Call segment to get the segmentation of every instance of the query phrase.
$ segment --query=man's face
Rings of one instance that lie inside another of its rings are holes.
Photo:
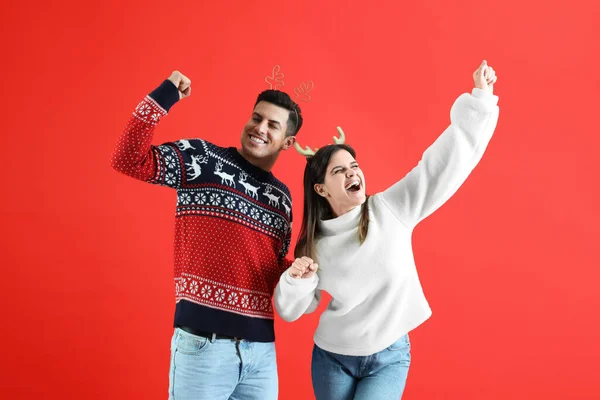
[[[287,125],[289,115],[289,111],[283,108],[261,100],[256,106],[250,119],[244,127],[241,137],[241,142],[243,155],[251,162],[257,162],[261,165],[263,160],[268,164],[273,164],[281,150],[286,150],[295,142],[294,136],[286,137]]]

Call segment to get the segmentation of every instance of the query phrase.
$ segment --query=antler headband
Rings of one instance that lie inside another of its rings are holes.
[[[294,144],[294,145],[297,151],[302,155],[306,157],[310,157],[314,155],[318,149],[319,148],[311,149],[308,145],[304,150],[297,141]],[[345,135],[341,127],[338,126],[337,129],[339,133],[339,138],[335,136],[333,138],[335,144],[341,144],[345,143]]]
[[[301,84],[293,90],[296,95],[296,101],[300,100],[308,102],[312,99],[310,93],[314,87],[314,82],[312,81],[301,82]],[[271,89],[277,90],[279,87],[284,85],[283,79],[284,75],[281,71],[280,65],[275,65],[270,76],[265,77],[265,81],[269,84]],[[318,149],[319,148],[311,149],[308,145],[304,150],[297,141],[294,145],[297,151],[302,155],[306,157],[313,157]],[[339,133],[339,138],[335,136],[333,138],[335,144],[341,144],[345,143],[345,135],[342,129],[338,125],[337,129]],[[298,109],[295,105],[293,108],[296,116],[296,121],[299,121]]]

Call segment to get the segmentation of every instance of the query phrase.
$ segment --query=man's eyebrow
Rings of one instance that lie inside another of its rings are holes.
[[[281,123],[279,121],[275,120],[269,120],[269,122],[275,123],[279,125],[281,128]],[[260,117],[262,120],[263,116],[257,112],[253,112],[253,115]]]

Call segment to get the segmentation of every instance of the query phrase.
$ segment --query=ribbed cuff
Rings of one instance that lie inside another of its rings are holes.
[[[162,82],[163,83],[148,95],[157,102],[164,110],[168,112],[171,107],[179,100],[179,92],[177,88],[169,79]]]
[[[499,99],[498,96],[492,94],[481,89],[477,88],[473,88],[472,93],[472,95],[476,98],[480,99],[493,105],[497,104]]]
[[[307,279],[308,278],[295,278],[291,277],[289,273],[289,269],[284,272],[285,276],[285,280],[291,285],[294,286],[314,286],[316,287],[318,283],[318,275],[315,273],[314,275]]]

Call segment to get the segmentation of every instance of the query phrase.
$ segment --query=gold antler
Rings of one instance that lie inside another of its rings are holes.
[[[314,155],[318,149],[319,148],[312,149],[308,146],[307,145],[305,149],[302,148],[300,144],[296,141],[294,145],[297,151],[302,155],[306,157],[314,156]],[[341,127],[338,126],[337,129],[339,133],[339,138],[335,136],[333,137],[334,143],[338,144],[342,144],[345,143],[345,135]]]
[[[340,138],[338,138],[334,136],[333,139],[336,144],[341,144],[345,143],[345,135],[341,127],[338,126],[337,129],[340,135]]]
[[[294,89],[294,93],[296,94],[296,98],[297,100],[301,100],[307,102],[309,102],[311,99],[310,93],[314,87],[314,82],[312,81],[308,81],[306,82],[302,82],[299,86]]]
[[[313,151],[310,147],[306,146],[306,149],[302,149],[298,142],[295,142],[294,145],[297,151],[302,155],[306,157],[309,157],[314,155],[318,149],[314,150]]]

